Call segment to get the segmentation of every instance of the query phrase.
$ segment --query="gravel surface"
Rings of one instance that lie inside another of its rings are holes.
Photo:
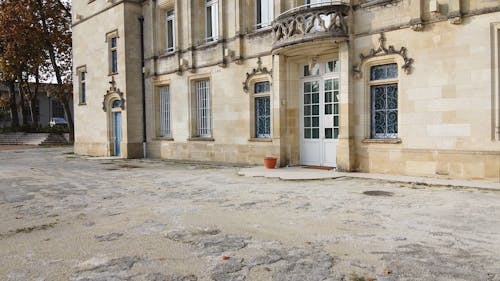
[[[73,155],[69,147],[0,151],[0,280],[143,281],[198,281],[207,280],[226,281],[249,280],[302,281],[379,280],[435,280],[500,281],[500,192],[392,183],[378,180],[343,178],[333,180],[291,181],[237,176],[238,168],[203,164],[185,164],[176,162],[149,160],[94,159]]]

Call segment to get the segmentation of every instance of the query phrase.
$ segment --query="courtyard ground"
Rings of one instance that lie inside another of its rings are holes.
[[[150,160],[115,160],[99,158],[92,159],[73,155],[70,148],[35,148],[23,150],[0,150],[0,280],[143,281],[246,280],[308,281],[369,280],[471,280],[500,281],[500,191],[424,185],[345,177],[330,180],[292,181],[238,176],[239,168],[202,164],[190,164]]]

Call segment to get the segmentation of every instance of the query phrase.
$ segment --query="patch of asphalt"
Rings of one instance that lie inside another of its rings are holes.
[[[334,262],[334,258],[320,247],[313,246],[288,248],[275,241],[266,243],[255,240],[250,237],[243,237],[221,233],[220,229],[212,228],[205,229],[185,230],[177,230],[166,233],[165,237],[176,242],[185,243],[193,247],[193,251],[202,256],[211,257],[223,257],[220,261],[210,269],[210,278],[215,281],[246,280],[251,271],[256,267],[265,266],[272,274],[272,280],[279,281],[298,281],[309,280],[313,281],[330,280],[342,280],[338,275],[333,274],[332,269]],[[242,250],[250,244],[254,248],[249,253]]]

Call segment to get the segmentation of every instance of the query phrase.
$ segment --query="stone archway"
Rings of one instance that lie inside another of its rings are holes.
[[[122,113],[125,109],[125,100],[121,91],[115,87],[116,83],[113,76],[112,79],[109,83],[111,84],[110,88],[104,96],[103,103],[103,109],[107,114],[108,154],[112,156],[123,156],[123,126]]]

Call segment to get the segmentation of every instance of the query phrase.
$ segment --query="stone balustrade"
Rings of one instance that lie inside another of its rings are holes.
[[[350,7],[348,5],[338,1],[332,1],[331,3],[314,6],[307,5],[296,8],[283,13],[276,18],[272,25],[274,38],[273,45],[273,51],[280,48],[302,43],[309,42],[315,40],[329,38],[346,38],[348,35],[348,23],[347,19]]]

